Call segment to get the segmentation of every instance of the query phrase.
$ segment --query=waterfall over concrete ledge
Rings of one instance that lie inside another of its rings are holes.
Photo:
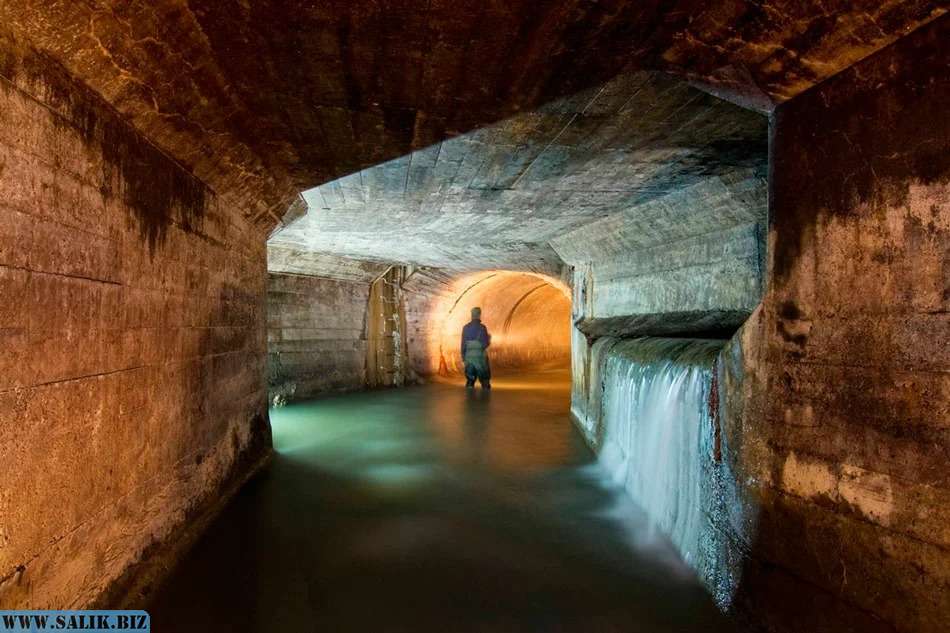
[[[725,343],[717,340],[646,338],[626,340],[600,338],[592,348],[591,389],[586,418],[577,420],[608,471],[671,540],[725,610],[729,606],[739,580],[738,551],[721,530],[735,483],[722,456],[722,440],[719,425],[719,390],[717,384],[717,363]]]

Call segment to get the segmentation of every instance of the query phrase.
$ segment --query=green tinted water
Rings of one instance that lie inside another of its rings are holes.
[[[444,384],[333,397],[297,404],[270,412],[278,455],[270,468],[242,491],[176,571],[151,608],[154,631],[404,631],[408,632],[705,631],[728,630],[709,598],[675,556],[669,543],[654,532],[624,494],[611,484],[568,420],[568,378],[563,372],[499,379],[491,393]]]

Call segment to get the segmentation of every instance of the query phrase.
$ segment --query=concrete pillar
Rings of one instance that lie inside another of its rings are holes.
[[[950,406],[950,118],[946,115],[950,97],[950,19],[941,18],[776,109],[771,134],[769,288],[758,319],[746,326],[745,371],[756,391],[738,425],[730,421],[732,438],[744,447],[735,457],[740,479],[749,482],[758,508],[756,529],[746,531],[752,558],[741,585],[770,628],[797,630],[889,630],[931,632],[944,631],[950,608],[950,485],[947,476]]]

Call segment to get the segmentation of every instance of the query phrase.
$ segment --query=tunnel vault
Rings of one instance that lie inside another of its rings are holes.
[[[488,328],[492,337],[490,356],[493,368],[541,368],[547,366],[568,366],[570,356],[570,301],[568,289],[558,280],[540,275],[505,271],[492,271],[464,276],[455,282],[444,298],[431,305],[428,318],[432,332],[427,353],[438,361],[439,374],[462,373],[463,365],[460,353],[460,335],[463,325],[469,321],[471,308],[481,307],[482,321]]]

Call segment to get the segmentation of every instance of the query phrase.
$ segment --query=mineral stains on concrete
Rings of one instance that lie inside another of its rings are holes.
[[[170,579],[151,607],[155,630],[304,631],[584,631],[723,631],[731,629],[692,576],[619,489],[612,487],[568,419],[568,378],[565,372],[551,372],[499,379],[494,392],[468,392],[453,384],[433,384],[399,390],[338,396],[293,405],[271,412],[278,455],[271,467],[240,494]]]

